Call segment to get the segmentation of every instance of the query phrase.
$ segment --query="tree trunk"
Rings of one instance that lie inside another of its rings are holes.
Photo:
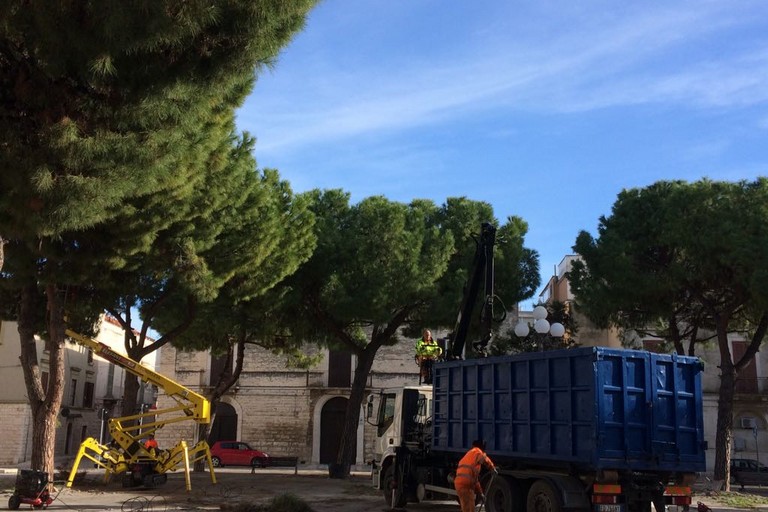
[[[57,417],[58,408],[52,410],[49,404],[37,404],[37,406],[32,408],[33,425],[32,426],[32,441],[33,445],[31,459],[31,468],[46,472],[49,476],[49,480],[53,480],[55,465],[55,448]]]
[[[759,319],[751,341],[747,350],[739,361],[734,361],[731,354],[727,334],[728,328],[726,315],[719,316],[715,315],[717,334],[720,353],[721,384],[719,392],[718,413],[716,437],[716,451],[714,476],[715,480],[724,480],[724,490],[730,491],[730,469],[731,447],[733,428],[733,402],[736,379],[741,371],[753,360],[768,330],[768,313],[764,313]]]
[[[122,416],[127,416],[137,414],[141,411],[141,404],[138,403],[138,396],[141,385],[140,377],[130,372],[126,371],[124,381],[124,390],[122,400],[122,406],[121,410]],[[126,344],[126,352],[129,358],[140,363],[147,352],[143,346],[143,342],[135,344],[130,343],[130,337]],[[130,425],[135,424],[135,422],[128,422],[124,425]]]
[[[356,439],[361,407],[367,382],[376,352],[381,344],[372,342],[363,350],[358,352],[354,380],[352,385],[345,415],[343,432],[340,441],[339,450],[336,460],[336,464],[329,465],[329,477],[343,479],[349,477],[350,469],[355,457]]]
[[[197,429],[197,434],[196,442],[207,440],[210,433],[210,428],[212,423],[215,419],[215,413],[211,413],[211,423],[205,424],[198,424]],[[201,459],[195,462],[192,468],[194,472],[203,472],[207,467],[207,460]],[[213,402],[211,405],[212,411],[215,406]]]
[[[245,340],[246,336],[245,332],[241,331],[237,342],[234,346],[230,345],[228,351],[227,361],[221,374],[217,376],[215,385],[210,393],[209,398],[211,409],[210,423],[205,424],[198,425],[198,442],[203,440],[208,441],[210,430],[215,420],[217,406],[221,400],[222,396],[236,383],[241,374],[244,363]],[[206,461],[200,460],[195,463],[194,468],[195,471],[204,471]]]
[[[35,311],[38,294],[35,283],[23,288],[21,295],[18,329],[20,337],[21,351],[20,357],[33,420],[32,429],[32,441],[31,468],[49,473],[49,480],[53,480],[57,417],[61,407],[65,376],[63,342],[64,335],[63,311],[55,285],[48,285],[46,290],[48,313],[48,322],[49,340],[45,343],[49,352],[48,388],[43,390],[40,369],[38,362],[34,323]]]
[[[138,402],[138,394],[141,384],[138,376],[130,372],[126,371],[125,373],[121,412],[123,416],[133,415],[141,412]],[[127,356],[134,361],[140,363],[142,358],[146,355],[144,348],[144,337],[136,340],[134,335],[126,329],[124,334],[125,338],[124,342]],[[133,424],[136,422],[129,422],[125,424]],[[129,313],[126,317],[130,320]]]
[[[138,376],[126,371],[124,381],[124,390],[122,399],[121,416],[127,416],[135,414],[139,412],[137,401],[138,392],[140,387],[140,382]],[[126,424],[134,424],[130,422]]]
[[[164,295],[152,304],[142,324],[141,332],[137,335],[132,331],[131,322],[131,308],[132,302],[128,302],[128,305],[121,315],[120,311],[113,309],[109,311],[120,323],[124,331],[124,346],[128,357],[134,361],[139,362],[148,354],[158,350],[163,346],[169,343],[188,328],[196,312],[196,301],[192,298],[188,298],[187,315],[179,324],[153,343],[146,345],[147,335],[151,320],[155,316],[152,312],[165,303],[169,295],[168,290]],[[137,398],[140,387],[139,378],[126,370],[124,381],[124,389],[121,413],[124,416],[136,414],[139,410]]]
[[[720,314],[714,314],[720,357],[720,364],[721,382],[719,392],[715,455],[714,480],[724,480],[724,490],[730,490],[730,460],[733,424],[733,401],[737,372],[734,366],[729,346],[727,329],[729,316]]]
[[[719,391],[718,410],[716,437],[716,451],[714,473],[714,480],[724,480],[726,485],[725,490],[729,490],[730,470],[729,463],[731,455],[731,450],[733,423],[733,401],[735,386],[736,373],[730,364],[728,370],[723,366],[721,369],[721,382]]]

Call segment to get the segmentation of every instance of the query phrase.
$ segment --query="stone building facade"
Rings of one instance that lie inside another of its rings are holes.
[[[274,456],[297,456],[302,464],[316,466],[330,463],[335,456],[354,371],[354,357],[347,353],[322,351],[323,359],[316,367],[306,370],[286,368],[285,358],[260,349],[248,347],[242,373],[237,384],[224,397],[216,413],[209,440],[211,444],[217,440],[241,440]],[[379,389],[418,383],[418,368],[414,359],[414,340],[403,339],[396,345],[379,349],[368,383],[367,391],[378,393]],[[205,393],[211,384],[212,366],[216,363],[207,352],[183,352],[165,345],[162,350],[158,368],[159,372],[196,391]],[[375,428],[367,423],[364,402],[358,423],[356,465],[361,467],[371,460]],[[156,434],[161,446],[175,444],[179,439],[194,440],[196,425],[191,422],[168,424]],[[172,402],[161,391],[158,396],[158,408],[171,406]]]
[[[32,448],[32,420],[20,358],[20,341],[16,322],[0,322],[0,360],[5,361],[0,377],[0,429],[4,434],[0,439],[0,464],[17,465],[30,459]],[[61,412],[58,418],[55,449],[56,456],[75,455],[82,439],[97,434],[100,424],[94,409],[96,376],[98,365],[85,348],[67,342],[64,353],[65,369],[65,384]],[[41,339],[38,344],[38,358],[44,388],[48,379],[48,353]]]
[[[68,341],[65,345],[65,387],[56,432],[55,457],[65,465],[76,456],[81,442],[88,437],[109,441],[106,423],[108,417],[118,415],[123,392],[124,370],[94,355],[86,347]],[[17,323],[4,321],[0,325],[0,361],[4,361],[0,373],[0,430],[3,434],[0,438],[0,465],[20,465],[31,459],[32,419],[20,359],[20,344]],[[124,354],[123,331],[114,319],[103,317],[97,340]],[[47,383],[48,353],[42,340],[38,340],[38,356],[43,384]],[[154,403],[155,392],[145,384],[141,390],[140,401]],[[143,364],[153,366],[155,354],[151,354]]]

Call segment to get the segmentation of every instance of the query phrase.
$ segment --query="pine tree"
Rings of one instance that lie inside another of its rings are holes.
[[[467,272],[456,279],[454,268],[472,259],[476,246],[469,235],[480,228],[479,220],[494,221],[490,205],[463,199],[450,200],[441,208],[429,201],[419,200],[404,204],[390,201],[382,197],[371,197],[353,205],[349,205],[349,195],[339,190],[314,191],[311,208],[316,217],[317,248],[307,262],[272,291],[281,296],[274,301],[283,329],[294,338],[338,350],[350,352],[355,356],[356,364],[336,459],[329,469],[332,477],[346,477],[354,460],[354,449],[360,409],[374,359],[380,347],[398,344],[400,331],[413,331],[428,326],[453,328],[462,298]],[[527,297],[532,294],[538,279],[538,272],[518,277],[518,268],[538,269],[536,253],[522,248],[524,231],[505,247],[504,269],[500,269],[500,292],[506,297]],[[514,254],[531,256],[526,262],[515,258]],[[510,222],[500,230],[506,232],[514,222]]]
[[[76,2],[31,4],[20,0],[8,0],[0,14],[0,239],[5,240],[2,285],[4,289],[2,309],[6,317],[18,320],[27,390],[33,415],[32,467],[52,473],[55,420],[63,388],[64,311],[71,308],[73,290],[86,293],[106,270],[120,269],[150,247],[158,231],[167,227],[167,216],[144,217],[142,213],[156,203],[191,188],[221,138],[207,136],[219,132],[254,84],[255,71],[270,63],[282,46],[300,29],[314,0],[283,2],[244,0],[227,2],[159,0],[90,3]],[[50,378],[47,392],[41,386],[34,334],[45,333],[50,353]],[[117,223],[123,226],[122,236],[102,259],[88,243]],[[82,310],[88,316],[97,305]]]

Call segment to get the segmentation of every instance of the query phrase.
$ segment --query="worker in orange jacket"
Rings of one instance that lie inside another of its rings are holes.
[[[153,450],[157,450],[158,448],[158,443],[155,439],[155,438],[154,434],[149,434],[148,438],[144,443],[144,445],[145,449],[151,453],[153,453],[152,449]]]
[[[479,480],[481,466],[485,465],[489,469],[495,472],[497,471],[493,462],[485,453],[485,440],[475,440],[472,444],[472,448],[463,456],[458,465],[454,482],[454,486],[457,492],[462,512],[474,512],[475,506],[476,493],[481,495],[483,502],[485,498]]]

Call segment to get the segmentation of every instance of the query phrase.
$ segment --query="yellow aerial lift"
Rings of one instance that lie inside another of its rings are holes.
[[[97,466],[105,469],[105,482],[115,474],[123,474],[123,487],[139,486],[154,487],[167,481],[167,471],[174,471],[181,463],[184,467],[187,491],[191,490],[190,466],[199,460],[206,459],[213,484],[217,484],[208,443],[203,439],[190,449],[184,439],[168,451],[145,447],[140,440],[166,425],[182,421],[193,420],[200,424],[210,423],[210,402],[203,396],[119,353],[102,343],[68,329],[65,334],[76,342],[90,349],[95,354],[135,375],[145,382],[155,385],[177,402],[178,406],[117,418],[109,418],[108,426],[113,441],[108,445],[100,444],[95,438],[88,438],[81,444],[67,482],[67,487],[72,487],[82,457],[92,460]],[[158,417],[172,415],[163,420]],[[132,420],[135,424],[123,425]],[[140,419],[149,421],[138,424]]]

